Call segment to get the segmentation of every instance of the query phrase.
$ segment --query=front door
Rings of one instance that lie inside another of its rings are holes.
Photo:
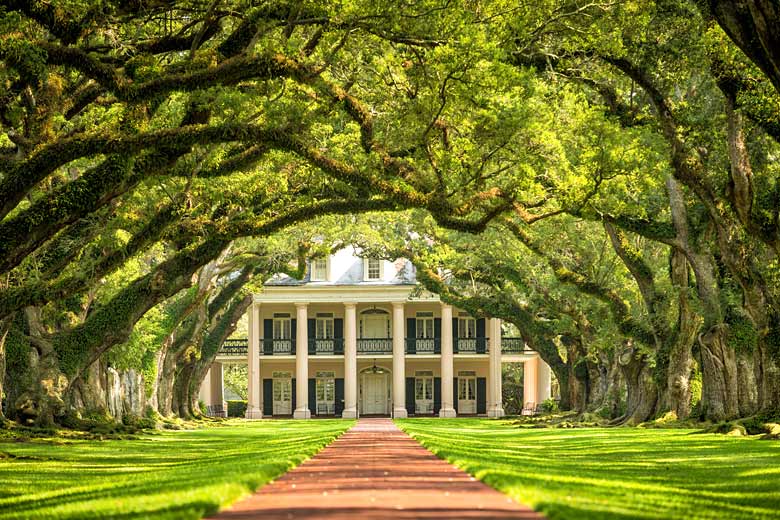
[[[433,387],[434,379],[432,374],[422,373],[417,373],[415,380],[415,414],[433,414]]]
[[[317,372],[316,385],[316,405],[317,415],[333,415],[335,412],[335,372]]]
[[[292,412],[292,386],[291,379],[289,376],[273,377],[273,415],[290,415]]]
[[[458,412],[461,414],[472,414],[476,413],[476,377],[468,375],[463,375],[459,374],[458,379]]]
[[[387,378],[385,374],[364,374],[363,379],[363,413],[368,415],[383,414],[387,414],[387,400],[386,396],[387,392],[386,383]]]

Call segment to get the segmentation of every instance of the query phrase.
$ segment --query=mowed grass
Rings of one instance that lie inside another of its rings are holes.
[[[705,518],[732,519],[780,518],[780,442],[711,434],[697,434],[690,430],[662,430],[626,428],[542,429],[518,428],[509,422],[484,419],[406,419],[396,421],[398,425],[432,451],[486,483],[554,519],[626,519],[631,518],[682,519]]]
[[[17,518],[97,519],[112,518],[194,519],[212,513],[246,495],[310,457],[354,423],[346,420],[286,421],[278,420],[248,421],[232,420],[224,425],[185,431],[169,431],[141,436],[139,440],[71,441],[64,444],[37,441],[0,443],[0,519]]]

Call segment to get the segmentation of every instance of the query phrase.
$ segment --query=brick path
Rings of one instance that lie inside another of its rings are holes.
[[[424,518],[450,519],[463,518],[539,519],[543,517],[475,479],[456,467],[438,458],[396,427],[390,419],[361,419],[358,424],[312,458],[261,489],[251,497],[241,501],[214,517],[225,520],[252,519],[332,519],[341,518],[368,519],[391,518],[397,519]]]

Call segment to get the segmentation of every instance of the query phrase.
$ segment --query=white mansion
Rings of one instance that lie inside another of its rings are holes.
[[[404,259],[393,262],[359,258],[351,247],[312,262],[303,281],[276,274],[254,298],[248,314],[248,340],[227,340],[202,384],[200,397],[217,415],[223,411],[222,364],[247,362],[249,378],[246,418],[334,416],[353,418],[362,415],[391,415],[395,417],[430,415],[453,417],[458,414],[503,417],[501,362],[524,362],[524,409],[531,410],[550,396],[550,368],[517,337],[502,337],[500,319],[475,318],[440,301],[436,295],[420,290],[415,281],[413,266]]]

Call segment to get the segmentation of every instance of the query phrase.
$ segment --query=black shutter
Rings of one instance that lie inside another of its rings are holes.
[[[409,415],[414,415],[416,411],[415,400],[415,377],[407,377],[405,381],[406,385],[405,397],[407,413]]]
[[[293,412],[297,409],[297,391],[296,378],[292,378],[292,404],[291,408]]]
[[[437,416],[441,408],[441,378],[435,376],[434,381],[434,408],[433,412]]]
[[[456,412],[458,411],[458,378],[456,377],[454,378],[453,379],[453,407]]]
[[[476,391],[477,403],[477,414],[486,414],[486,378],[482,377],[477,377],[477,387]]]
[[[307,320],[308,353],[312,355],[316,354],[316,338],[315,340],[316,332],[316,320],[311,318]]]
[[[273,415],[273,379],[262,379],[263,389],[263,415],[269,417]]]
[[[441,330],[442,326],[441,322],[441,318],[434,318],[434,354],[441,354]]]
[[[312,416],[316,415],[316,378],[309,378],[308,383],[308,405]]]
[[[416,354],[416,318],[407,318],[407,354]]]
[[[342,318],[334,318],[334,354],[344,354],[344,322]]]
[[[454,317],[452,320],[452,325],[453,347],[453,352],[458,354],[458,346],[459,326],[458,328],[459,323],[458,318]]]
[[[335,409],[334,411],[336,416],[341,416],[343,412],[344,408],[345,391],[344,390],[344,378],[335,378]]]
[[[476,321],[476,352],[483,355],[486,351],[486,343],[485,334],[486,336],[485,318],[478,318]]]
[[[273,355],[273,319],[264,319],[263,351],[264,355]]]
[[[297,325],[297,319],[291,319],[291,334],[292,344],[291,353],[294,354],[296,353]],[[293,392],[295,391],[293,386]]]

